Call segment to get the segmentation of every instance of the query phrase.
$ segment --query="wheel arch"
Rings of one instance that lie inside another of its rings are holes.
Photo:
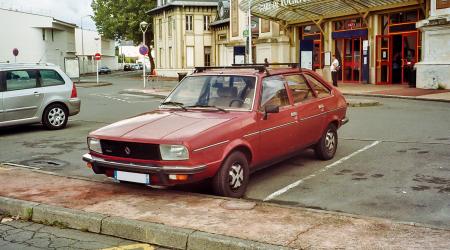
[[[249,143],[245,141],[240,139],[232,142],[229,144],[228,145],[224,151],[224,154],[222,158],[222,162],[232,153],[236,151],[240,151],[241,152],[246,156],[248,163],[248,164],[250,167],[253,159],[253,152]]]
[[[45,107],[42,112],[41,118],[41,122],[44,118],[45,112],[49,106],[50,107],[51,105],[58,104],[59,104],[63,106],[67,112],[69,112],[69,108],[68,107],[64,102],[60,101],[53,101],[45,105]]]

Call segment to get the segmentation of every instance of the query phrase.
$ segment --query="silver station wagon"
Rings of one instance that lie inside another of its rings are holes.
[[[47,128],[52,130],[65,128],[68,120],[68,117],[79,113],[81,101],[77,96],[76,87],[70,78],[58,67],[52,64],[32,64],[0,63],[0,127],[24,124],[37,123],[41,123]]]

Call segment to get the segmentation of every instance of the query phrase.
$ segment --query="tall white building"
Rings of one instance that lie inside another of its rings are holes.
[[[4,9],[0,9],[0,29],[2,33],[2,39],[0,39],[0,62],[43,62],[48,62],[58,65],[64,70],[64,57],[75,57],[75,31],[76,25],[71,23],[67,23],[52,17]],[[19,53],[15,59],[13,52],[13,48],[17,48]]]

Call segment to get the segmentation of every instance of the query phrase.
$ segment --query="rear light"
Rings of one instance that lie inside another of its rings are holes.
[[[74,83],[73,84],[72,82],[73,86],[71,94],[71,98],[76,98],[77,96],[77,91],[76,87]]]

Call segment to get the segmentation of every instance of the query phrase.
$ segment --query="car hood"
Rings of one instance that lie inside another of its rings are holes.
[[[91,135],[111,139],[121,139],[139,141],[161,141],[159,140],[176,141],[183,140],[195,136],[204,131],[235,118],[238,114],[211,112],[174,112],[157,110],[156,111],[140,115],[132,118],[117,122],[92,132]]]

